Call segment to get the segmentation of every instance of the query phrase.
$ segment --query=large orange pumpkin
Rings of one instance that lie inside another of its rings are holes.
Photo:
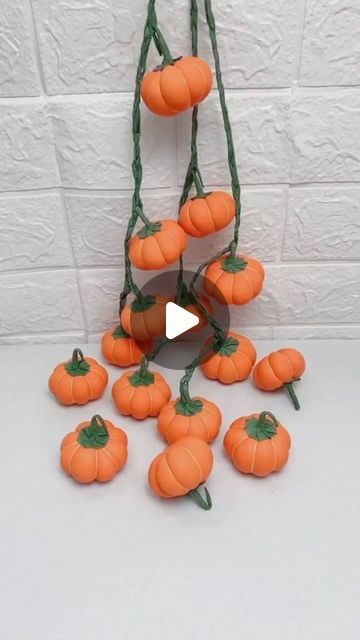
[[[225,341],[221,344],[215,344],[210,352],[205,358],[201,366],[201,368],[205,376],[213,380],[218,380],[225,384],[229,384],[247,379],[251,372],[256,360],[256,349],[250,340],[245,336],[230,332],[226,336]],[[205,343],[205,346],[209,346],[214,342],[214,338],[210,337]]]
[[[273,472],[281,470],[287,462],[291,441],[289,433],[276,419],[271,413],[265,411],[260,414],[252,414],[248,416],[239,418],[231,424],[224,438],[224,447],[236,468],[241,472],[261,477],[267,476]]]
[[[212,402],[202,397],[195,397],[185,402],[179,398],[163,406],[158,417],[158,431],[170,445],[174,442],[187,435],[198,437],[210,443],[216,438],[219,432],[222,418],[219,408]]]
[[[130,241],[129,250],[130,259],[137,268],[144,270],[155,270],[162,269],[177,261],[187,247],[188,238],[182,227],[175,221],[170,219],[166,219],[143,227]]]
[[[224,228],[231,222],[235,214],[235,202],[231,195],[225,192],[215,191],[202,196],[198,196],[189,200],[181,207],[179,217],[179,223],[188,235],[198,238],[207,236]]]
[[[211,472],[213,463],[213,455],[210,446],[202,439],[191,436],[187,436],[178,440],[167,448],[152,461],[149,470],[148,478],[151,489],[159,496],[165,498],[172,498],[180,496],[189,495],[203,508],[207,510],[212,506],[209,492],[205,489],[207,501],[205,502],[196,489],[207,479]]]
[[[125,466],[127,459],[127,436],[124,431],[116,427],[109,421],[96,414],[90,421],[86,421],[79,424],[75,431],[66,435],[61,444],[61,465],[65,472],[69,474],[77,481],[83,483],[90,483],[96,480],[100,482],[106,482],[110,480]]]
[[[305,360],[300,352],[291,348],[285,348],[271,353],[256,364],[253,373],[253,378],[257,387],[266,391],[273,391],[283,387],[287,390],[296,410],[300,409],[300,405],[292,385],[294,381],[298,381],[305,370]]]
[[[136,299],[130,304],[126,304],[121,314],[121,323],[125,331],[137,340],[142,341],[146,341],[153,337],[158,337],[165,334],[166,324],[166,305],[172,298],[159,295],[148,295],[140,299]]]
[[[219,259],[209,264],[205,271],[205,290],[222,304],[231,304],[240,305],[247,304],[261,292],[265,274],[264,269],[260,262],[253,258],[245,256],[228,256]]]
[[[85,357],[80,349],[74,349],[71,360],[59,364],[54,370],[49,379],[49,389],[55,396],[60,403],[67,405],[79,404],[80,405],[84,404],[91,400],[95,400],[102,396],[108,381],[108,374],[105,368],[98,363],[94,358],[89,357]]]
[[[127,367],[139,363],[144,355],[150,353],[153,349],[153,339],[148,339],[147,341],[139,342],[123,330],[120,324],[108,331],[103,335],[101,345],[103,357],[110,363],[122,367]]]
[[[196,105],[206,98],[212,87],[212,73],[208,64],[199,57],[188,56],[174,60],[172,64],[167,64],[147,73],[144,78],[141,85],[141,96],[147,107],[153,112],[162,116],[174,116]]]
[[[112,388],[112,394],[117,408],[122,415],[128,415],[140,420],[150,417],[158,416],[161,409],[171,398],[171,389],[161,374],[148,371],[143,374],[139,371],[135,371],[131,370],[124,373],[114,384]]]

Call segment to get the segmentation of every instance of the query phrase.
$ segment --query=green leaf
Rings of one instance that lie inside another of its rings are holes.
[[[104,447],[107,443],[109,439],[109,434],[104,420],[99,416],[94,416],[91,420],[90,425],[84,428],[79,432],[78,441],[83,447],[88,448],[99,449]]]
[[[196,414],[202,412],[203,404],[201,400],[196,400],[190,399],[192,400],[184,401],[180,400],[176,402],[175,409],[177,414],[185,416],[192,416]]]
[[[270,420],[266,419],[261,420],[257,418],[249,418],[246,422],[246,431],[249,437],[258,441],[262,441],[268,439],[272,439],[277,432],[276,424]]]
[[[90,370],[90,364],[85,360],[80,361],[76,362],[69,360],[64,366],[68,374],[73,377],[84,376],[88,374]]]
[[[144,311],[151,308],[156,302],[156,297],[151,295],[147,295],[143,297],[144,298],[134,300],[131,305],[131,310],[135,313],[143,312]]]
[[[145,386],[149,386],[154,383],[154,374],[148,371],[146,373],[142,374],[141,375],[140,371],[136,371],[133,375],[129,377],[129,381],[132,386],[134,387]]]
[[[224,343],[214,347],[214,351],[220,355],[223,356],[230,356],[236,352],[239,346],[239,341],[235,338],[231,336],[226,338],[225,342]]]
[[[223,270],[227,272],[234,273],[241,271],[242,271],[246,268],[247,264],[247,263],[242,257],[234,256],[229,256],[222,261],[221,266]]]
[[[118,325],[117,325],[112,334],[112,335],[114,339],[126,338],[130,338],[129,334],[126,332],[125,331],[120,324]]]
[[[151,236],[160,231],[162,226],[161,222],[155,222],[144,226],[137,234],[138,237],[143,239]]]

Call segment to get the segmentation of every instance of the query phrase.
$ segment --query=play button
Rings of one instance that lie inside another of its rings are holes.
[[[173,339],[199,324],[199,317],[172,302],[166,303],[166,337],[169,339]]]

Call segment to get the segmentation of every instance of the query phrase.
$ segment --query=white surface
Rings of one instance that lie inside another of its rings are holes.
[[[199,324],[199,317],[174,303],[170,302],[166,304],[166,337],[169,339],[173,339]]]
[[[357,640],[359,632],[360,564],[359,469],[360,434],[358,414],[360,342],[305,342],[291,343],[303,351],[309,368],[296,388],[302,408],[296,413],[284,392],[265,394],[253,388],[251,381],[228,387],[209,381],[197,372],[192,387],[194,393],[206,396],[220,405],[224,419],[220,439],[214,444],[215,468],[207,483],[213,498],[213,510],[205,513],[187,498],[167,502],[154,496],[147,487],[146,476],[150,460],[164,447],[152,420],[139,422],[116,415],[109,386],[101,400],[83,407],[60,407],[47,390],[47,379],[54,365],[68,357],[73,345],[2,347],[0,353],[2,448],[0,471],[1,536],[0,557],[0,637],[9,640],[202,640],[238,637],[246,640]],[[59,469],[59,444],[65,434],[96,411],[125,429],[129,437],[129,459],[125,470],[107,485],[79,486]],[[289,463],[282,472],[263,480],[239,474],[222,453],[222,436],[233,418],[264,409],[272,410],[290,431],[293,442]],[[257,344],[260,357],[282,343],[265,341]],[[175,393],[180,372],[163,371]],[[98,346],[85,346],[86,354],[98,356]],[[121,372],[109,366],[112,382]]]

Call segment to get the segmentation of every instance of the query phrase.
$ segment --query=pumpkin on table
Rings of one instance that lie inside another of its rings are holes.
[[[153,340],[151,339],[141,342],[136,340],[126,332],[123,329],[120,324],[108,331],[103,335],[101,345],[103,357],[110,363],[122,367],[126,367],[131,366],[140,362],[144,354],[149,354],[153,349]]]
[[[141,230],[140,229],[130,241],[129,250],[130,259],[137,268],[144,270],[157,270],[162,269],[177,261],[186,249],[188,241],[188,237],[182,227],[175,220],[167,219],[145,225]]]
[[[150,487],[157,495],[163,498],[173,498],[188,495],[194,499],[201,508],[209,510],[212,505],[209,493],[205,487],[206,500],[205,501],[198,491],[199,485],[206,481],[211,472],[213,464],[213,455],[210,446],[202,439],[191,436],[186,436],[173,443],[155,458],[150,465],[148,477]]]
[[[261,263],[253,258],[245,256],[233,256],[229,255],[226,257],[222,257],[209,264],[205,271],[205,289],[208,294],[213,296],[222,304],[228,304],[241,305],[246,304],[256,297],[262,290],[265,274],[264,269]]]
[[[81,483],[90,483],[96,480],[100,482],[106,482],[110,480],[125,466],[127,459],[127,434],[121,429],[116,427],[109,421],[96,414],[91,420],[80,423],[74,431],[66,435],[61,444],[61,465],[64,471]]]
[[[84,404],[91,400],[95,400],[101,397],[104,391],[108,381],[108,374],[105,368],[98,363],[94,358],[88,357],[85,358],[81,350],[77,348],[73,350],[72,359],[58,365],[54,370],[49,379],[49,389],[55,396],[60,403],[67,405],[79,404],[80,405]]]
[[[141,95],[144,102],[151,111],[160,116],[174,116],[198,104],[206,98],[212,87],[212,73],[208,63],[201,58],[193,56],[186,56],[173,61],[172,64],[164,64],[145,74],[141,86]]]
[[[171,389],[161,374],[157,372],[151,372],[148,370],[144,372],[131,370],[124,373],[114,384],[112,388],[112,394],[117,408],[122,415],[131,416],[139,420],[146,419],[144,418],[158,416],[161,409],[171,398]]]
[[[179,218],[179,223],[188,235],[198,238],[205,237],[226,227],[232,220],[235,214],[235,202],[232,196],[225,192],[216,191],[187,200],[180,209]]]
[[[230,384],[247,379],[251,372],[256,360],[256,349],[250,340],[245,336],[231,332],[226,335],[224,342],[216,342],[214,337],[210,337],[205,343],[205,347],[213,345],[210,354],[206,355],[201,365],[202,371],[207,378],[214,380],[218,380],[225,384]]]
[[[293,387],[293,382],[298,381],[305,370],[306,363],[301,353],[295,349],[289,348],[283,348],[270,354],[257,363],[253,371],[253,378],[255,383],[258,388],[266,391],[274,391],[283,387],[287,390],[296,410],[301,408]]]
[[[280,424],[272,413],[265,411],[261,413],[238,418],[231,424],[224,438],[224,447],[228,455],[237,469],[244,473],[262,477],[268,476],[275,471],[280,471],[285,465],[288,459],[291,440],[288,431]]]
[[[212,402],[202,397],[194,397],[188,400],[177,399],[164,405],[161,410],[158,419],[158,431],[170,445],[184,436],[192,436],[200,438],[210,444],[217,436],[221,427],[222,416],[218,407]]]
[[[165,334],[166,326],[166,305],[172,298],[160,295],[147,295],[139,299],[135,299],[131,304],[127,304],[122,311],[121,316],[121,324],[125,331],[134,338],[142,342],[154,337],[158,337]]]

